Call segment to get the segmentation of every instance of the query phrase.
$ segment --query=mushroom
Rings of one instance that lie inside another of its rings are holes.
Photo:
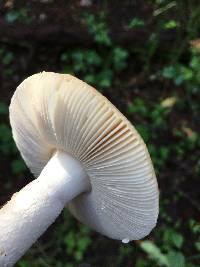
[[[158,186],[151,160],[147,149],[142,139],[130,122],[103,96],[93,88],[84,82],[70,75],[47,72],[43,72],[31,76],[22,82],[13,95],[10,106],[10,120],[12,128],[13,137],[19,150],[28,167],[37,178],[31,182],[18,192],[14,194],[10,201],[0,210],[0,267],[11,267],[17,261],[55,220],[66,205],[78,220],[100,233],[110,238],[121,240],[126,243],[132,240],[138,240],[149,234],[156,224],[158,215]]]

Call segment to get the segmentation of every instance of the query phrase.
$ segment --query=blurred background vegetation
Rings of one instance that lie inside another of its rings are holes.
[[[72,1],[38,0],[27,1],[17,0],[0,0],[0,7],[0,201],[1,205],[7,201],[13,193],[33,179],[15,147],[10,129],[8,108],[12,94],[17,86],[26,76],[45,70],[73,74],[99,89],[135,126],[146,142],[156,170],[160,191],[160,213],[157,227],[146,239],[125,244],[103,237],[78,222],[65,210],[55,223],[18,263],[16,267],[100,267],[104,266],[149,267],[195,267],[200,266],[200,111],[200,4],[198,0],[150,0],[144,1],[128,0],[120,1],[76,0]]]

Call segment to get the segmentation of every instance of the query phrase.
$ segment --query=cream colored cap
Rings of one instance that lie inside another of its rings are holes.
[[[156,224],[158,215],[158,189],[157,182],[149,154],[143,141],[131,123],[103,96],[93,88],[84,82],[70,75],[60,74],[49,72],[42,72],[29,77],[19,85],[12,99],[10,107],[10,119],[14,138],[22,156],[33,173],[38,176],[56,150],[61,150],[72,155],[81,162],[90,179],[91,191],[80,195],[69,203],[69,208],[73,215],[82,222],[88,225],[97,231],[107,236],[115,239],[136,240],[142,238],[148,234]]]

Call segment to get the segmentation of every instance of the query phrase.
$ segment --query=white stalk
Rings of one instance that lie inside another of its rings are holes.
[[[61,212],[65,205],[72,199],[81,193],[87,191],[90,187],[89,180],[80,163],[71,156],[62,152],[57,152],[49,161],[38,178],[27,185],[20,191],[13,195],[11,199],[0,211],[0,267],[12,267],[16,262],[46,230],[55,220]]]

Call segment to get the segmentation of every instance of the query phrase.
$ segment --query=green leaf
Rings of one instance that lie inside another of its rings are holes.
[[[144,117],[148,115],[149,112],[146,106],[146,103],[142,100],[144,99],[138,98],[136,98],[133,102],[128,105],[128,109],[127,112],[131,114],[132,113],[136,113]]]
[[[6,104],[2,102],[0,102],[0,115],[7,115],[8,113],[8,108]]]
[[[67,252],[70,256],[74,250],[76,246],[76,237],[74,233],[74,232],[71,231],[65,236],[64,241],[65,243],[67,248]]]
[[[22,9],[14,10],[10,10],[5,16],[5,20],[9,23],[20,22],[24,23],[29,24],[32,22],[32,17],[28,14],[28,10],[25,8],[20,8]]]
[[[87,83],[91,84],[95,84],[96,78],[95,80],[95,75],[93,74],[88,74],[84,76],[84,79]]]
[[[86,14],[85,19],[86,23],[88,27],[89,33],[90,31],[93,35],[96,42],[96,43],[107,46],[110,46],[112,42],[110,37],[109,34],[109,30],[105,20],[105,13],[103,12],[101,12],[98,17],[97,15],[96,17],[92,14]]]
[[[179,26],[177,22],[178,21],[172,20],[170,20],[164,24],[164,28],[167,29],[173,29],[178,27]]]
[[[200,68],[200,58],[196,56],[195,56],[191,59],[190,63],[190,67],[195,70]]]
[[[78,238],[77,245],[77,246],[79,250],[84,252],[90,244],[91,243],[91,239],[89,237],[85,236],[86,237],[83,237],[79,239]]]
[[[174,80],[175,85],[179,86],[180,85],[183,83],[184,79],[183,75],[178,75]]]
[[[160,149],[159,154],[160,152],[160,156],[162,160],[167,160],[170,152],[169,149],[169,147],[161,146]]]
[[[193,72],[190,68],[183,66],[181,69],[182,75],[183,73],[184,80],[191,80],[193,77]]]
[[[183,254],[179,252],[171,251],[170,251],[167,256],[169,264],[169,267],[185,267],[185,258]]]
[[[97,52],[93,50],[88,50],[90,51],[86,51],[85,56],[85,60],[87,65],[90,66],[97,66],[101,65],[102,61],[101,57],[97,54]]]
[[[162,72],[163,77],[169,79],[171,79],[175,77],[176,73],[175,67],[173,66],[167,66],[169,67],[165,67]]]
[[[115,47],[113,50],[113,56],[112,58],[113,62],[113,66],[114,68],[117,72],[122,70],[126,67],[127,63],[126,61],[128,56],[128,51],[120,47]]]
[[[17,13],[15,12],[10,12],[6,14],[5,19],[8,23],[12,23],[16,21],[17,21],[18,17],[19,17]]]
[[[145,24],[144,20],[141,19],[137,17],[133,18],[130,22],[128,26],[130,28],[143,27]]]
[[[97,76],[97,82],[99,86],[103,88],[107,88],[111,86],[113,77],[113,75],[112,71],[108,69],[105,69],[101,71]]]
[[[195,247],[199,252],[200,250],[200,241],[196,241],[198,242],[195,242]]]
[[[6,155],[11,154],[15,154],[17,150],[16,151],[16,147],[12,137],[12,133],[10,127],[9,128],[6,124],[2,123],[1,125],[0,123],[0,152]]]
[[[2,59],[2,63],[5,65],[9,65],[14,59],[14,56],[12,52],[7,51],[4,55]]]
[[[196,221],[194,219],[190,219],[189,224],[190,230],[195,234],[199,234],[200,232],[200,224]]]
[[[24,172],[26,170],[26,166],[23,160],[21,159],[17,159],[13,161],[12,161],[11,165],[12,173],[14,174],[18,174]]]
[[[82,251],[76,251],[75,253],[75,257],[76,261],[81,261],[83,259],[83,255]]]
[[[21,267],[28,267],[29,265],[29,261],[25,260],[21,260],[18,262],[18,266]]]
[[[147,253],[150,258],[158,262],[158,263],[161,267],[162,265],[168,267],[170,266],[171,267],[169,264],[167,256],[161,252],[161,250],[151,241],[143,241],[142,243],[141,241],[140,247]]]
[[[166,231],[164,233],[164,243],[168,243],[170,245],[180,249],[182,247],[184,240],[182,235],[178,233],[173,229],[169,228],[170,229],[166,229]]]
[[[183,240],[184,240],[182,235],[178,234],[174,234],[173,237],[173,242],[176,247],[180,249],[181,248],[183,244]]]
[[[61,58],[60,56],[61,61],[65,61],[64,62],[68,61],[69,57],[70,56],[66,53],[61,54]]]
[[[143,125],[136,125],[136,128],[140,135],[141,135],[145,142],[148,142],[149,140],[150,135],[149,130],[148,128]]]

